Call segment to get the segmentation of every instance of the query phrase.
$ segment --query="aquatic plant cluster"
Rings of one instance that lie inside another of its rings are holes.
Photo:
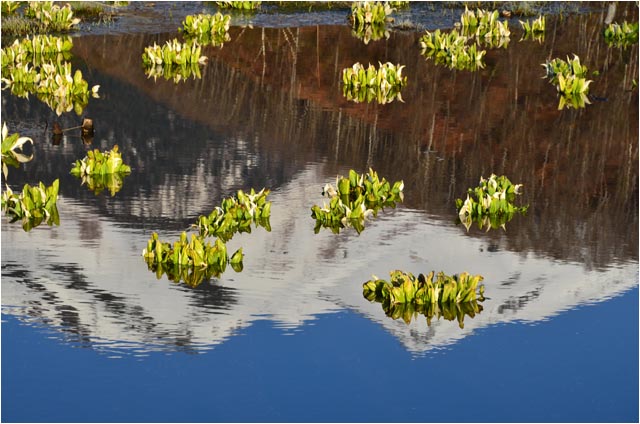
[[[186,16],[182,24],[181,32],[184,33],[187,38],[195,40],[198,44],[205,45],[221,46],[230,40],[228,32],[231,17],[228,15],[224,15],[219,12],[213,15],[206,14],[190,15]]]
[[[472,276],[465,272],[458,275],[449,276],[440,271],[437,275],[433,271],[426,275],[420,273],[417,278],[412,274],[398,270],[390,272],[390,281],[379,279],[375,276],[370,280],[363,283],[363,295],[368,301],[382,303],[383,308],[388,315],[395,319],[402,317],[408,324],[415,314],[426,315],[428,326],[434,316],[443,316],[449,320],[458,318],[460,328],[464,326],[463,321],[465,315],[473,316],[482,310],[481,306],[476,303],[484,300],[484,285],[477,285],[484,278],[479,275]]]
[[[475,38],[478,43],[487,45],[490,47],[507,47],[509,40],[510,32],[507,21],[502,21],[498,20],[499,14],[497,10],[491,11],[487,11],[482,9],[470,10],[465,5],[465,10],[460,19],[462,31],[462,35]]]
[[[59,187],[59,181],[57,178],[48,188],[41,182],[36,186],[31,187],[29,184],[25,184],[20,194],[14,193],[8,185],[1,198],[1,206],[6,215],[11,218],[11,223],[21,220],[23,230],[27,232],[45,222],[49,225],[59,225],[60,221],[59,215],[56,204]]]
[[[67,31],[71,29],[79,23],[81,19],[73,17],[73,12],[69,4],[61,7],[52,1],[29,1],[28,6],[25,12],[25,16],[37,20],[42,24],[42,30],[56,32]]]
[[[380,179],[375,171],[370,169],[368,173],[361,175],[350,169],[348,179],[341,176],[336,177],[336,186],[327,183],[323,189],[323,194],[330,197],[329,205],[323,204],[323,208],[315,204],[312,208],[312,218],[317,219],[314,230],[317,234],[322,227],[329,228],[336,234],[343,228],[351,226],[359,233],[363,232],[365,219],[371,216],[377,216],[378,211],[386,207],[395,208],[396,204],[403,201],[403,192],[404,185],[402,181],[397,181],[392,185],[384,178]]]
[[[69,4],[61,6],[51,1],[32,1],[28,2],[10,1],[1,1],[2,15],[2,35],[11,36],[44,33],[45,32],[66,32],[76,28],[80,21],[79,18],[74,17],[74,12]],[[17,12],[21,10],[21,15]]]
[[[436,64],[444,65],[452,69],[474,71],[485,67],[483,58],[486,54],[486,50],[481,50],[478,46],[484,44],[490,47],[504,47],[508,45],[510,32],[507,21],[498,21],[498,11],[491,12],[480,9],[475,11],[469,10],[465,5],[465,11],[461,16],[458,26],[460,30],[455,28],[447,33],[437,30],[433,32],[427,31],[422,35],[419,41],[422,54],[428,58],[433,58]]]
[[[197,43],[180,43],[177,39],[173,39],[166,42],[163,46],[159,46],[155,42],[153,46],[146,47],[142,55],[144,66],[153,65],[158,65],[169,64],[178,66],[195,63],[196,64],[204,64],[207,60],[206,56],[201,55],[201,46]]]
[[[588,68],[581,64],[578,56],[575,54],[573,59],[567,57],[567,61],[557,58],[542,64],[546,72],[543,78],[548,78],[550,83],[555,85],[560,96],[558,108],[560,110],[566,108],[584,108],[586,104],[591,104],[588,97],[589,91],[589,84],[593,81],[585,79],[588,74]]]
[[[389,37],[389,32],[386,28],[386,23],[392,19],[388,16],[394,11],[394,7],[388,2],[361,1],[352,3],[351,12],[349,19],[352,25],[352,33],[366,44],[373,40],[375,41],[380,39]]]
[[[182,233],[179,240],[172,244],[160,242],[158,235],[155,231],[143,251],[143,255],[150,269],[156,273],[159,280],[165,272],[170,280],[176,282],[184,281],[188,286],[195,287],[205,280],[214,277],[218,277],[225,271],[228,263],[237,272],[241,272],[243,255],[241,247],[229,258],[225,243],[217,238],[213,245],[209,241],[205,242],[203,238],[192,234],[189,241],[186,232]]]
[[[3,90],[9,88],[13,94],[19,97],[26,97],[30,94],[34,94],[59,115],[73,110],[80,116],[88,103],[90,97],[98,97],[99,85],[95,85],[90,89],[80,70],[73,72],[71,63],[66,61],[73,45],[70,37],[56,37],[44,35],[37,35],[32,38],[27,38],[20,41],[16,40],[11,46],[2,49],[1,57]]]
[[[112,196],[122,189],[124,177],[130,174],[131,168],[123,162],[118,146],[114,145],[113,149],[102,152],[98,149],[90,150],[84,158],[75,162],[72,167],[70,174],[81,179],[83,185],[86,184],[90,191],[92,191],[98,196],[106,187]]]
[[[216,1],[216,5],[221,8],[230,9],[244,10],[249,11],[254,10],[260,7],[262,1]]]
[[[604,29],[603,33],[605,41],[609,46],[624,48],[638,43],[639,26],[639,22],[629,23],[625,21],[621,24],[615,23],[611,23]]]
[[[205,14],[190,15],[186,16],[179,30],[185,35],[187,41],[183,43],[175,39],[170,40],[160,47],[155,43],[151,46],[146,47],[143,53],[142,58],[145,73],[149,78],[153,77],[155,82],[159,76],[167,80],[172,80],[177,83],[192,77],[196,79],[201,79],[200,65],[205,64],[208,58],[200,53],[205,45],[221,46],[230,40],[228,32],[230,24],[230,16],[217,13],[213,15]],[[250,2],[232,2],[236,3],[252,3]]]
[[[270,224],[269,219],[270,215],[271,203],[266,201],[267,195],[271,192],[265,188],[256,193],[253,188],[249,193],[245,193],[241,190],[238,191],[236,196],[223,199],[220,206],[216,207],[208,216],[199,216],[197,223],[193,226],[197,228],[201,237],[215,236],[225,242],[231,239],[235,233],[250,233],[252,222],[270,232]]]
[[[177,39],[173,39],[160,46],[155,43],[151,46],[145,47],[142,57],[143,65],[145,69],[145,73],[149,78],[153,77],[155,81],[160,75],[166,79],[172,79],[177,82],[193,77],[199,79],[201,76],[199,65],[205,64],[208,58],[201,54],[202,46],[194,40],[181,43]]]
[[[0,10],[3,16],[10,15],[14,14],[21,6],[22,2],[18,1],[8,0],[4,0],[0,2]]]
[[[235,197],[224,199],[221,206],[216,208],[208,217],[200,216],[194,227],[199,229],[199,235],[192,234],[190,241],[187,241],[187,235],[184,231],[179,240],[172,244],[159,241],[158,234],[154,232],[142,254],[150,270],[156,273],[158,280],[164,273],[171,281],[178,282],[183,281],[191,287],[195,287],[205,280],[215,277],[219,277],[226,269],[228,263],[237,272],[243,271],[243,257],[242,248],[238,249],[231,257],[228,256],[225,242],[230,240],[237,232],[251,232],[251,223],[264,227],[267,231],[271,230],[269,222],[271,203],[265,200],[270,190],[264,189],[258,192],[251,188],[249,195],[240,190]],[[204,238],[215,235],[217,238],[213,245]]]
[[[520,194],[521,184],[512,184],[510,180],[505,176],[497,176],[493,173],[488,179],[480,178],[479,186],[468,189],[467,200],[456,199],[456,205],[459,221],[465,226],[468,231],[473,222],[477,222],[478,228],[494,229],[501,228],[506,229],[506,223],[510,221],[516,213],[526,213],[528,206],[519,207],[514,205],[515,196]]]
[[[347,99],[357,103],[364,102],[370,102],[374,100],[381,104],[389,103],[396,99],[402,102],[401,92],[401,88],[406,85],[407,77],[402,76],[403,66],[390,63],[380,64],[378,70],[371,63],[366,69],[360,63],[356,63],[352,67],[343,69],[342,75],[343,89],[343,94]]]
[[[530,38],[537,41],[543,41],[546,27],[545,17],[541,16],[531,22],[527,21],[519,21],[524,31],[523,39],[528,39]]]
[[[5,181],[8,177],[8,165],[18,168],[21,163],[25,163],[30,161],[33,159],[33,155],[27,156],[23,151],[23,147],[27,144],[33,145],[33,140],[28,137],[20,137],[19,133],[8,134],[8,129],[5,122],[3,123],[2,130],[1,152],[2,166],[2,170]]]
[[[59,216],[56,204],[59,185],[59,181],[55,180],[51,186],[47,187],[41,182],[36,186],[32,187],[28,184],[24,185],[21,194],[15,194],[7,184],[1,198],[1,208],[10,219],[11,223],[21,220],[24,231],[29,231],[46,221],[48,225],[59,225]],[[1,138],[2,167],[5,183],[8,177],[8,165],[16,167],[33,159],[33,155],[27,156],[22,150],[24,145],[33,143],[33,139],[26,137],[21,137],[17,132],[9,135],[7,125],[3,122]]]
[[[469,71],[473,72],[485,67],[483,59],[487,52],[479,47],[484,45],[490,48],[506,48],[510,40],[510,32],[507,21],[500,21],[498,10],[488,11],[482,9],[470,10],[465,5],[465,10],[455,28],[448,32],[434,31],[426,31],[420,38],[419,42],[422,54],[428,59],[433,59],[436,64],[446,66],[452,69]],[[541,16],[532,22],[526,22],[520,21],[524,31],[523,39],[531,38],[540,41],[544,38],[545,26],[545,18]]]
[[[477,44],[467,45],[468,37],[461,34],[455,29],[447,33],[441,32],[439,29],[434,32],[427,31],[421,37],[419,41],[421,49],[421,53],[428,58],[433,58],[436,64],[444,65],[452,69],[472,71],[484,68],[483,58],[486,54],[486,50],[478,50]]]

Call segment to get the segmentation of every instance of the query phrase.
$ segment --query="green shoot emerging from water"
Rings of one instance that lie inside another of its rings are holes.
[[[482,310],[477,301],[483,301],[484,286],[477,284],[484,278],[480,275],[472,276],[465,272],[459,275],[449,276],[441,272],[436,275],[432,271],[426,276],[420,273],[418,278],[411,274],[396,270],[390,273],[390,281],[382,280],[375,277],[363,284],[363,296],[370,301],[381,302],[386,313],[394,319],[401,317],[409,324],[416,312],[426,316],[428,325],[434,316],[438,317],[444,315],[445,319],[451,320],[457,317],[461,328],[464,326],[463,321],[465,315],[473,316]]]
[[[376,172],[370,169],[368,174],[360,175],[351,169],[347,178],[338,175],[335,187],[330,184],[326,184],[322,194],[330,197],[329,205],[324,204],[322,208],[316,205],[312,206],[312,218],[316,219],[315,234],[323,227],[330,228],[336,235],[343,227],[352,226],[359,233],[363,232],[365,219],[372,215],[377,217],[377,212],[385,207],[395,208],[397,202],[403,202],[403,181],[394,182],[393,187],[384,177],[380,180]]]
[[[395,65],[390,63],[380,64],[379,69],[370,64],[366,70],[360,63],[356,63],[350,68],[345,68],[342,73],[343,87],[343,95],[349,100],[357,102],[366,102],[376,101],[381,104],[392,102],[396,97],[400,102],[402,99],[400,90],[406,84],[407,78],[402,76],[402,71],[405,66]]]
[[[56,204],[60,180],[56,179],[51,186],[47,187],[41,182],[36,186],[32,187],[28,184],[25,184],[21,193],[16,195],[7,185],[6,191],[2,193],[1,206],[6,215],[11,218],[11,223],[22,219],[22,226],[25,231],[29,231],[38,226],[44,221],[49,225],[59,225],[60,221]]]
[[[502,228],[506,230],[505,224],[513,218],[515,213],[525,213],[529,206],[518,207],[513,204],[516,195],[520,193],[521,184],[513,185],[506,176],[497,177],[494,173],[486,180],[481,177],[479,186],[473,189],[469,189],[466,200],[456,199],[456,206],[458,213],[458,217],[468,231],[474,221],[477,223],[479,228],[493,229]]]

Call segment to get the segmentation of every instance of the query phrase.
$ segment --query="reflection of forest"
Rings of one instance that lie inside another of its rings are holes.
[[[345,25],[280,29],[232,28],[231,41],[222,48],[205,48],[209,61],[200,80],[181,83],[147,80],[141,67],[141,54],[145,46],[171,38],[177,34],[76,37],[73,53],[91,68],[114,79],[100,89],[115,110],[107,111],[97,103],[88,112],[102,114],[103,124],[127,136],[117,142],[137,148],[132,166],[145,174],[126,181],[124,191],[141,190],[138,197],[145,198],[142,187],[166,184],[166,174],[151,171],[161,158],[173,168],[166,171],[179,176],[203,171],[206,177],[225,175],[233,170],[224,168],[230,161],[244,164],[231,173],[253,187],[282,185],[308,162],[327,161],[335,172],[349,166],[363,171],[369,165],[390,180],[404,179],[406,205],[452,221],[454,200],[489,173],[507,174],[512,181],[525,184],[524,201],[531,204],[529,216],[507,226],[509,238],[502,238],[499,232],[488,235],[515,251],[533,250],[599,267],[617,259],[638,259],[638,91],[630,83],[638,74],[638,52],[608,48],[601,37],[601,15],[585,15],[557,20],[548,18],[546,40],[541,44],[531,41],[520,42],[514,33],[508,49],[488,51],[486,69],[476,73],[450,71],[422,58],[417,47],[418,33],[394,32],[389,40],[362,44]],[[357,61],[365,63],[390,62],[404,64],[409,81],[402,93],[405,103],[394,102],[384,106],[351,103],[342,98],[339,80],[341,70]],[[595,102],[584,110],[557,111],[556,90],[543,79],[541,64],[547,59],[576,53],[585,65],[600,72],[591,85],[592,93],[608,100]],[[150,103],[140,96],[109,93],[116,81],[125,82],[168,109],[167,117],[175,113],[202,126],[194,134],[211,137],[206,128],[224,136],[225,142],[213,145],[193,140],[192,150],[184,152],[185,139],[177,146],[162,137],[180,135],[179,120],[165,122],[168,128],[144,128],[161,122],[146,120]],[[237,187],[220,185],[220,178],[203,179],[217,193]],[[197,187],[181,188],[178,182],[171,190],[193,194]],[[172,192],[173,207],[188,200]],[[187,169],[195,156],[204,169]],[[630,6],[628,12],[637,20],[637,9]]]

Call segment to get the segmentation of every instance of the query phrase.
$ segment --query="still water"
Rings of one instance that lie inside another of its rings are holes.
[[[36,99],[24,100],[2,92],[2,119],[15,131],[34,139],[34,160],[9,174],[12,187],[60,179],[60,227],[41,226],[27,233],[2,217],[2,421],[638,421],[638,93],[630,87],[638,72],[638,53],[607,47],[599,31],[604,11],[549,20],[544,42],[520,41],[516,34],[507,48],[488,50],[486,69],[475,73],[451,71],[423,58],[417,48],[418,32],[393,31],[389,39],[364,44],[344,25],[231,28],[231,41],[220,48],[208,47],[201,79],[178,83],[145,77],[140,58],[145,46],[180,36],[176,32],[138,31],[89,34],[74,38],[73,62],[92,86],[99,83],[101,98],[92,100],[82,114],[94,119],[96,134],[91,147],[70,131],[58,146],[50,143],[52,122],[73,128],[82,120],[72,112],[59,117]],[[140,254],[154,230],[164,240],[175,240],[200,214],[207,214],[225,197],[250,188],[271,188],[271,232],[258,227],[229,241],[229,251],[243,247],[245,268],[192,288],[152,274]],[[459,322],[415,317],[409,324],[386,316],[380,304],[366,301],[361,285],[374,274],[384,279],[393,270],[483,274],[487,298],[480,313]],[[382,211],[359,236],[352,230],[314,234],[310,207],[323,202],[322,186],[353,169],[364,173],[370,166],[390,181],[405,181],[405,201],[398,208]],[[531,205],[526,216],[518,216],[502,230],[487,232],[455,224],[455,199],[493,172],[524,184],[523,202]],[[409,81],[400,101],[385,105],[351,103],[341,96],[340,71],[357,61],[402,63]],[[558,111],[555,89],[541,78],[541,62],[574,54],[599,73],[591,88],[602,99],[582,110]],[[94,195],[69,174],[71,164],[90,148],[110,149],[117,143],[132,171],[119,193]]]

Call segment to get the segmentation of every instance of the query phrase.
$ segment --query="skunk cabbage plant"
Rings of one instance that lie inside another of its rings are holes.
[[[395,208],[397,202],[402,202],[404,185],[402,181],[395,182],[392,186],[385,178],[380,179],[375,171],[370,168],[369,173],[358,175],[354,170],[350,170],[348,179],[338,175],[335,187],[327,183],[323,189],[323,194],[330,197],[329,205],[324,204],[322,208],[316,205],[312,206],[312,217],[317,221],[313,232],[318,233],[321,227],[329,228],[336,234],[343,228],[351,226],[360,234],[364,229],[365,219],[371,216],[377,216],[377,212],[385,207]]]
[[[2,128],[2,142],[1,146],[2,156],[2,170],[5,181],[8,177],[8,169],[7,165],[10,165],[16,168],[20,167],[20,163],[25,163],[30,161],[33,159],[33,155],[27,156],[23,151],[24,144],[29,144],[33,145],[33,139],[26,137],[20,137],[18,133],[16,133],[9,135],[6,123],[3,123]]]
[[[510,221],[516,213],[526,213],[528,206],[517,207],[513,203],[517,194],[520,194],[521,184],[514,185],[506,176],[497,176],[493,173],[488,179],[480,178],[480,185],[472,189],[468,189],[467,200],[456,199],[456,206],[458,213],[458,219],[464,225],[468,231],[474,221],[480,229],[484,228],[488,231],[492,229],[502,228],[506,230],[505,224]]]
[[[565,108],[583,108],[590,103],[588,96],[589,92],[589,86],[592,81],[586,79],[588,72],[587,67],[580,63],[580,58],[574,54],[574,58],[570,60],[568,56],[566,61],[556,58],[541,65],[545,68],[545,74],[542,78],[548,78],[550,83],[555,85],[560,98],[558,108],[560,110]]]
[[[257,226],[261,226],[268,231],[271,229],[269,220],[270,216],[271,202],[267,202],[266,198],[270,191],[264,188],[256,193],[253,188],[248,194],[239,189],[236,196],[223,199],[221,206],[216,207],[208,216],[199,216],[197,223],[193,226],[197,228],[201,237],[214,236],[219,238],[226,242],[232,238],[235,233],[250,233],[252,221]]]
[[[435,275],[433,271],[426,275],[420,273],[417,278],[412,274],[397,270],[390,272],[390,281],[382,280],[375,277],[363,284],[363,297],[372,302],[381,302],[386,314],[394,319],[402,317],[408,324],[416,314],[426,315],[428,326],[434,316],[438,317],[443,316],[450,321],[458,317],[460,328],[464,327],[463,320],[465,315],[473,316],[483,309],[477,302],[484,300],[484,285],[477,285],[484,278],[479,275],[473,276],[465,272],[458,275],[449,276],[441,272]]]
[[[41,182],[36,186],[31,187],[29,184],[24,184],[21,194],[16,194],[7,186],[5,191],[2,193],[1,204],[2,209],[8,217],[10,217],[12,223],[21,219],[24,231],[29,231],[34,228],[45,222],[49,225],[59,225],[60,221],[56,203],[59,187],[59,181],[57,178],[48,188]]]
[[[366,102],[376,101],[381,104],[392,102],[396,97],[399,101],[403,101],[400,90],[406,85],[407,77],[402,75],[403,65],[394,65],[391,63],[380,64],[377,70],[371,63],[367,69],[359,63],[355,63],[352,67],[343,69],[342,75],[343,89],[343,95],[349,100],[356,102]]]

